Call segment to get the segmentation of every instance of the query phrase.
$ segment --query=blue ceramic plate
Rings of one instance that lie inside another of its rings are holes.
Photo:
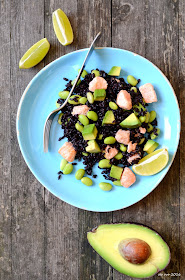
[[[66,82],[62,79],[65,77],[72,79],[76,78],[77,71],[81,66],[87,52],[87,48],[67,54],[51,63],[43,69],[34,77],[25,90],[20,102],[17,115],[17,131],[18,141],[24,158],[29,168],[42,185],[46,187],[50,192],[64,201],[79,208],[92,211],[105,212],[121,209],[129,206],[137,202],[149,194],[159,183],[167,173],[175,155],[178,146],[180,130],[180,116],[178,104],[174,91],[168,80],[158,68],[146,59],[134,53],[125,50],[110,48],[97,48],[92,55],[85,70],[89,71],[96,68],[107,71],[108,72],[112,66],[117,65],[122,66],[121,76],[125,78],[130,74],[141,79],[140,85],[149,82],[153,84],[158,96],[158,102],[149,106],[149,110],[156,110],[158,119],[158,126],[161,130],[160,136],[157,140],[160,144],[159,148],[166,147],[170,155],[170,159],[167,167],[157,175],[147,177],[137,176],[137,181],[133,186],[128,189],[121,187],[114,186],[112,192],[105,192],[100,189],[98,184],[105,180],[97,166],[94,167],[94,173],[99,175],[96,179],[93,179],[94,183],[92,187],[87,187],[80,182],[76,180],[74,175],[76,170],[83,167],[83,163],[78,163],[71,175],[63,175],[62,179],[58,180],[57,175],[62,157],[58,154],[58,150],[66,140],[59,142],[58,138],[64,134],[57,122],[58,115],[54,121],[51,130],[50,144],[48,153],[44,155],[43,148],[43,129],[46,118],[51,111],[55,108],[55,103],[58,98],[58,92],[64,89]]]

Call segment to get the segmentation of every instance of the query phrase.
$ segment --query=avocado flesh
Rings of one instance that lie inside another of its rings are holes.
[[[91,124],[84,126],[82,133],[82,135],[85,141],[86,140],[91,140],[96,139],[97,135],[98,132],[96,127],[95,124]]]
[[[112,165],[110,172],[110,176],[113,178],[118,179],[116,180],[120,180],[123,170],[124,169],[118,166]]]
[[[108,75],[115,76],[119,76],[121,71],[121,67],[117,66],[113,66],[109,72]]]
[[[159,145],[158,143],[152,140],[148,140],[144,146],[143,151],[145,151],[149,154],[153,152]]]
[[[94,96],[94,101],[103,101],[105,98],[106,97],[106,93],[105,89],[96,89],[93,94]]]
[[[133,113],[131,114],[125,119],[120,123],[120,127],[121,126],[124,128],[136,128],[140,126],[141,126],[141,122],[140,121],[135,114],[136,113]]]
[[[97,153],[101,152],[100,148],[96,141],[95,140],[91,140],[89,141],[88,142],[88,146],[86,147],[86,151],[90,153]]]
[[[87,237],[90,244],[96,252],[110,264],[114,268],[121,273],[125,274],[131,277],[141,278],[145,278],[150,277],[154,275],[165,268],[168,264],[170,260],[170,253],[168,245],[165,242],[156,232],[146,227],[140,225],[130,224],[109,224],[101,225],[91,232],[88,232]],[[137,238],[145,241],[151,248],[151,254],[149,258],[142,264],[133,264],[124,259],[119,252],[118,246],[121,241],[128,238]]]
[[[102,125],[107,124],[112,124],[115,120],[115,118],[113,112],[110,110],[106,112],[102,122]]]

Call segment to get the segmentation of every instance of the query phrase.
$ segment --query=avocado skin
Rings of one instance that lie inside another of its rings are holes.
[[[127,223],[120,223],[104,224],[100,224],[100,225],[95,227],[89,232],[87,232],[87,238],[89,242],[89,243],[93,248],[96,252],[96,249],[93,247],[88,238],[88,234],[91,233],[95,234],[97,232],[98,228],[102,226],[117,225],[125,225],[138,226],[144,229],[147,229],[151,231],[156,234],[167,247],[168,248],[168,252],[169,256],[168,261],[164,267],[160,269],[157,270],[153,275],[147,276],[140,276],[140,277],[127,274],[122,272],[117,269],[116,270],[119,272],[132,277],[134,278],[143,279],[147,279],[152,277],[161,271],[163,271],[169,264],[171,259],[171,255],[170,250],[168,245],[158,232],[152,228],[139,223],[134,223],[131,222]],[[97,253],[103,258],[107,261],[98,251]],[[112,268],[116,269],[114,267]],[[111,265],[110,262],[109,264]]]

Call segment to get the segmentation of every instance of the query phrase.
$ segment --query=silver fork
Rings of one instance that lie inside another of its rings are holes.
[[[95,47],[95,43],[98,38],[100,37],[101,33],[102,32],[99,32],[94,39],[91,45],[87,54],[80,70],[77,77],[69,94],[67,98],[63,104],[58,108],[54,110],[49,114],[47,118],[44,126],[43,137],[44,152],[47,153],[48,151],[49,140],[50,130],[53,120],[56,114],[67,104],[68,100],[73,92],[76,85],[81,75],[83,70],[85,67],[85,65],[88,61]]]

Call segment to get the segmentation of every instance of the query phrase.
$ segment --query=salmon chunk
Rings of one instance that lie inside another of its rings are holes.
[[[73,162],[75,158],[76,155],[76,151],[73,146],[71,142],[65,142],[62,147],[58,150],[58,153],[65,159],[69,162]]]
[[[131,140],[128,144],[127,151],[129,153],[133,151],[135,151],[137,144],[138,143],[133,143],[133,145]]]
[[[130,131],[126,130],[119,129],[116,134],[115,137],[117,141],[117,142],[127,145],[130,141]]]
[[[72,115],[80,115],[81,114],[82,115],[86,115],[90,108],[86,105],[81,105],[77,106],[74,106],[72,111]]]
[[[123,173],[122,173],[120,181],[121,181],[121,185],[126,188],[130,187],[131,185],[135,183],[136,179],[136,177],[134,173],[127,167],[125,167]]]
[[[127,160],[131,165],[132,161],[133,161],[137,159],[141,158],[139,154],[134,154],[136,155],[130,156]]]
[[[124,109],[126,110],[130,110],[132,107],[132,102],[130,92],[129,94],[126,90],[122,90],[118,93],[116,102],[119,107]]]
[[[112,159],[116,154],[117,156],[118,150],[116,148],[112,148],[111,146],[107,145],[107,147],[105,149],[105,155],[104,155],[106,159]]]
[[[93,92],[97,89],[107,89],[108,84],[107,83],[107,82],[104,78],[100,77],[95,77],[89,84],[89,90]]]
[[[143,97],[145,102],[148,103],[158,102],[157,101],[157,96],[153,86],[151,83],[146,83],[148,84],[145,84],[139,87],[139,89]]]
[[[139,130],[141,134],[145,134],[146,132],[146,128],[140,127],[139,126]]]

